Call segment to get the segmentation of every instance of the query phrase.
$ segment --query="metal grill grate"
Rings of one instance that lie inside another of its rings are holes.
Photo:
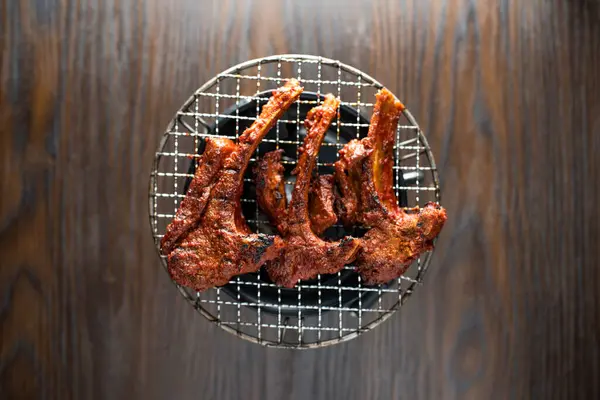
[[[283,161],[285,167],[291,170],[296,163],[298,147],[302,144],[303,123],[307,110],[317,105],[325,93],[333,93],[341,99],[340,111],[323,143],[317,164],[320,173],[330,173],[338,152],[348,140],[366,136],[377,90],[383,86],[371,77],[338,61],[308,55],[280,55],[249,61],[233,67],[213,78],[194,93],[181,108],[170,123],[159,146],[151,175],[149,205],[151,228],[157,247],[185,192],[206,137],[213,136],[236,138],[252,122],[268,99],[271,90],[282,85],[289,78],[297,78],[306,90],[298,102],[288,110],[262,142],[252,160],[270,150],[283,147],[287,156]],[[302,348],[319,347],[351,339],[381,323],[400,307],[424,277],[432,254],[427,253],[412,265],[401,278],[382,286],[364,286],[350,265],[334,276],[320,276],[313,281],[301,282],[293,289],[280,288],[268,281],[263,272],[234,278],[229,285],[200,293],[178,286],[184,297],[204,316],[224,329],[245,339],[268,346]],[[397,132],[395,155],[395,190],[402,206],[409,207],[440,200],[438,178],[434,160],[426,140],[411,114],[406,110],[402,115]],[[268,233],[275,232],[256,204],[250,174],[246,178],[242,202],[243,211],[251,230]],[[346,231],[339,224],[326,231],[326,237],[337,240],[345,234],[360,234]],[[286,180],[286,191],[291,192],[294,183],[292,178]],[[161,255],[162,262],[166,269],[166,259]]]

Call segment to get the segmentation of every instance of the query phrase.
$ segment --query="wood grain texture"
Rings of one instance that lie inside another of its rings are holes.
[[[589,0],[526,0],[276,1],[2,0],[0,10],[0,398],[119,399],[123,398],[282,399],[505,399],[600,399],[600,294],[599,252],[600,150],[600,3]],[[305,53],[327,56],[354,65],[386,84],[409,107],[425,131],[440,168],[443,201],[451,217],[440,239],[426,282],[397,314],[378,328],[348,343],[313,351],[268,350],[235,338],[200,317],[179,295],[158,263],[147,219],[147,183],[154,152],[167,121],[194,89],[224,68],[247,59],[279,53]]]

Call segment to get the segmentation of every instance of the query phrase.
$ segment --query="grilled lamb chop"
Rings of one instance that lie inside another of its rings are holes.
[[[397,125],[403,106],[388,90],[382,89],[377,94],[377,98],[367,137],[361,140],[352,140],[340,152],[340,158],[335,164],[336,178],[340,187],[341,196],[338,202],[342,221],[348,224],[360,223],[371,228],[360,241],[361,245],[356,260],[357,269],[366,284],[379,284],[387,282],[402,275],[410,265],[420,254],[433,248],[433,241],[440,232],[447,218],[446,212],[439,204],[431,203],[406,211],[399,207],[393,189],[393,150]]]
[[[278,256],[283,243],[280,237],[268,235],[251,233],[242,214],[240,199],[243,188],[243,177],[250,159],[260,142],[281,116],[299,96],[303,89],[297,80],[290,80],[282,87],[276,90],[261,111],[260,115],[249,128],[245,130],[229,155],[223,160],[207,197],[206,205],[194,228],[184,237],[168,255],[168,271],[175,282],[199,291],[226,284],[233,276],[257,271],[264,263]],[[207,157],[202,163],[217,162]],[[193,219],[199,217],[195,213]],[[170,246],[164,246],[167,251]]]
[[[332,95],[327,95],[322,105],[314,108],[309,112],[305,121],[305,125],[307,132],[295,171],[297,176],[291,199],[284,213],[277,217],[278,228],[282,235],[284,243],[282,253],[272,261],[266,263],[266,268],[271,280],[280,285],[287,287],[292,287],[300,280],[312,279],[319,274],[334,273],[353,260],[358,249],[358,241],[353,238],[347,237],[338,242],[328,242],[319,238],[311,228],[311,222],[308,211],[312,172],[315,166],[319,150],[326,132],[332,120],[337,114],[339,100]]]

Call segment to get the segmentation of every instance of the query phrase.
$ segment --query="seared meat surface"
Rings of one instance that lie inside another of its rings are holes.
[[[339,159],[334,163],[335,177],[341,195],[336,200],[336,210],[343,224],[349,227],[356,225],[359,222],[361,214],[360,205],[361,181],[363,173],[362,168],[363,162],[372,151],[364,147],[364,140],[353,139],[339,151]]]
[[[265,265],[271,281],[286,287],[292,287],[300,280],[312,279],[319,274],[334,273],[353,260],[358,249],[358,241],[353,238],[347,237],[338,242],[328,242],[319,238],[312,229],[309,214],[309,194],[312,174],[323,138],[332,120],[337,114],[339,100],[332,95],[327,95],[323,104],[312,109],[308,114],[305,123],[307,134],[303,144],[295,171],[296,180],[290,201],[281,217],[277,217],[279,230],[282,234],[284,243],[282,252],[279,256]]]
[[[281,162],[281,158],[283,154],[283,150],[275,150],[267,153],[257,161],[253,169],[257,201],[259,207],[268,217],[270,221],[274,226],[278,226],[281,218],[285,215],[287,203],[285,192],[284,173],[284,167]]]
[[[389,91],[383,89],[378,92],[367,138],[350,141],[340,152],[340,158],[335,165],[336,176],[340,189],[341,195],[338,203],[342,221],[347,224],[359,223],[372,228],[360,239],[361,247],[356,259],[357,269],[366,284],[378,284],[387,282],[402,275],[410,265],[420,254],[433,248],[433,241],[441,230],[447,218],[445,210],[437,204],[429,203],[424,207],[405,211],[398,206],[393,187],[393,150],[397,125],[403,106]]]
[[[257,200],[259,207],[267,216],[274,226],[278,226],[286,211],[287,203],[284,180],[284,168],[281,162],[283,150],[276,150],[268,153],[258,160],[253,170],[255,180]],[[333,175],[315,176],[312,182],[309,194],[309,215],[312,230],[319,236],[337,221],[337,216],[334,209],[334,201],[335,197],[334,190],[335,180]]]
[[[445,210],[436,203],[429,203],[422,207],[406,211],[402,210],[400,214],[384,217],[361,238],[361,248],[356,261],[357,268],[365,284],[382,284],[401,276],[411,264],[423,253],[433,249],[433,240],[440,232],[447,218]]]
[[[314,178],[312,183],[309,195],[309,215],[312,229],[317,235],[321,235],[325,230],[337,222],[338,218],[335,212],[334,204],[335,202],[335,179],[333,175],[319,175]]]
[[[303,89],[296,80],[290,80],[282,87],[273,92],[272,96],[263,107],[259,116],[249,128],[244,131],[228,156],[223,159],[215,177],[209,181],[214,182],[208,190],[206,203],[200,216],[194,214],[190,221],[198,220],[195,227],[188,232],[168,254],[168,271],[175,282],[199,291],[225,284],[235,275],[256,271],[267,261],[277,257],[283,244],[280,237],[251,233],[242,214],[240,200],[243,188],[243,177],[250,159],[260,142],[281,116],[299,96]],[[218,163],[207,155],[201,162],[197,171],[206,169],[206,163]],[[171,239],[166,239],[164,248],[168,251],[172,246],[167,245]],[[177,232],[181,230],[174,226],[169,229]],[[173,220],[172,225],[178,222]]]
[[[174,218],[167,227],[166,232],[161,241],[161,250],[164,255],[168,255],[173,249],[179,240],[187,235],[192,229],[196,227],[203,213],[213,186],[217,178],[224,161],[232,152],[235,148],[235,144],[231,140],[223,138],[207,138],[204,152],[200,158],[194,176],[191,181],[185,197],[183,198]]]

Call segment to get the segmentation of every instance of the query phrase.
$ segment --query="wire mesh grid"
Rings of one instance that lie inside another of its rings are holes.
[[[149,193],[149,212],[152,232],[157,248],[169,222],[173,218],[190,180],[205,137],[227,137],[235,139],[253,122],[272,91],[290,78],[297,78],[305,89],[304,94],[282,117],[261,143],[251,162],[270,150],[284,149],[286,156],[282,161],[287,172],[294,168],[303,138],[303,123],[307,110],[319,104],[325,93],[334,93],[341,101],[340,110],[324,140],[317,163],[318,173],[330,173],[338,152],[349,140],[366,136],[377,90],[383,86],[376,80],[356,69],[334,60],[306,55],[280,55],[249,61],[235,66],[216,76],[195,92],[181,108],[170,123],[159,146],[151,174]],[[413,263],[402,277],[385,285],[365,286],[351,264],[335,275],[319,276],[314,280],[299,283],[294,289],[281,288],[269,281],[264,272],[235,277],[227,286],[198,293],[178,285],[180,292],[202,315],[227,331],[248,340],[268,346],[302,348],[325,346],[353,338],[382,322],[398,309],[422,281],[430,261],[431,253],[427,253]],[[402,206],[412,207],[440,199],[438,178],[434,160],[426,140],[412,115],[405,109],[398,126],[395,149],[394,188]],[[256,205],[252,176],[248,173],[244,179],[242,210],[251,229],[256,232],[277,233]],[[351,233],[339,224],[327,230],[325,237],[334,240]],[[294,177],[286,173],[286,192],[291,193]],[[166,258],[161,255],[162,264],[166,269]]]

